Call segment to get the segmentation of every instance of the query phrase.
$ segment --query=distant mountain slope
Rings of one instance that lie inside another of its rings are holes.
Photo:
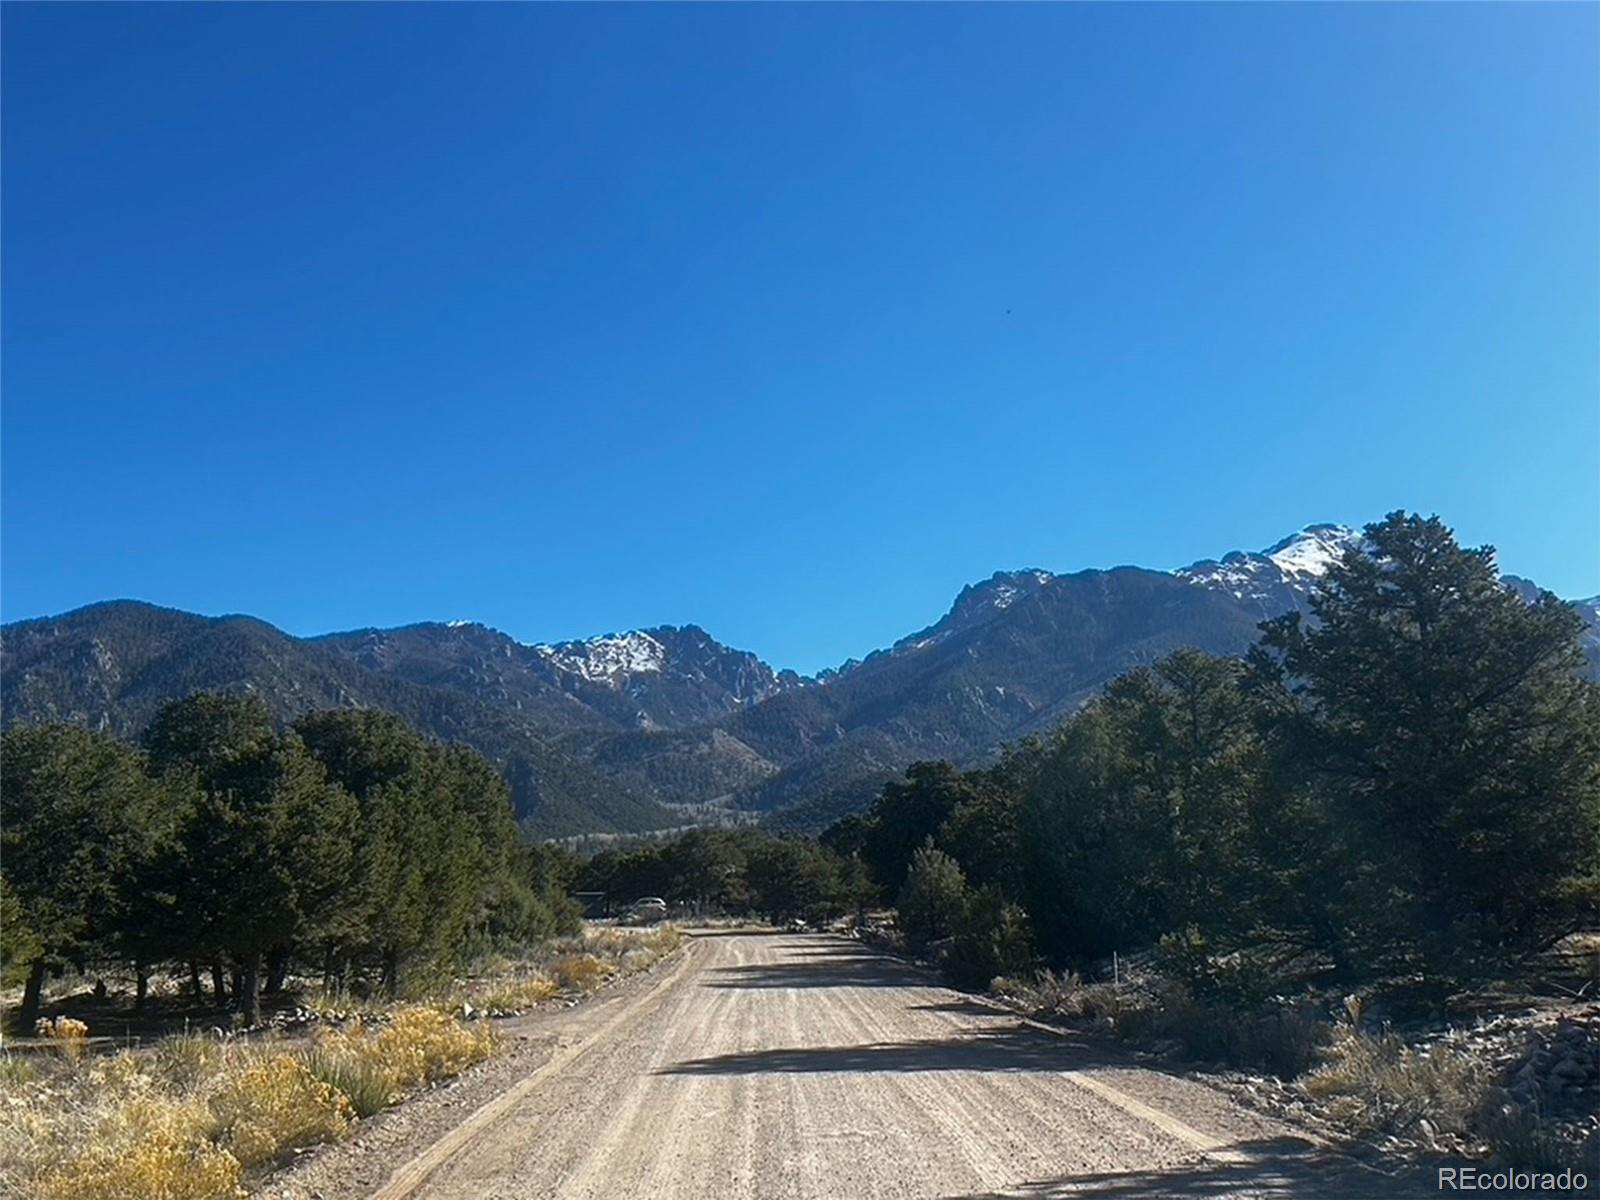
[[[311,641],[294,638],[249,616],[202,617],[132,601],[116,601],[90,606],[61,616],[6,625],[0,644],[0,710],[6,723],[64,719],[130,737],[138,736],[165,702],[199,689],[262,694],[279,719],[289,720],[311,710],[335,707],[374,707],[396,712],[429,736],[474,745],[505,769],[519,811],[529,827],[549,836],[602,829],[641,830],[671,825],[678,818],[552,745],[540,728],[509,707],[371,669]]]
[[[675,729],[714,723],[743,707],[802,683],[794,672],[776,673],[755,655],[723,646],[696,626],[663,627],[552,645],[526,645],[479,623],[420,624],[391,630],[370,629],[326,635],[312,641],[365,668],[430,687],[440,687],[509,708],[549,729]]]
[[[1330,562],[1362,536],[1346,526],[1312,525],[1260,552],[1235,552],[1170,572],[1127,567],[1060,575],[1039,569],[1005,572],[964,588],[939,622],[813,680],[774,670],[751,653],[727,648],[696,626],[667,626],[558,644],[526,645],[477,623],[449,622],[295,638],[251,617],[206,618],[132,602],[112,602],[0,630],[0,703],[5,721],[64,718],[134,736],[166,701],[199,688],[259,691],[284,719],[315,708],[357,705],[390,708],[432,736],[473,744],[503,765],[529,831],[544,835],[675,827],[696,819],[703,805],[746,809],[783,828],[816,828],[866,802],[883,781],[922,757],[978,763],[1008,741],[1051,727],[1116,674],[1185,646],[1236,654],[1254,641],[1260,620],[1307,606]],[[1600,597],[1573,603],[1589,627],[1585,651],[1600,678]],[[1505,584],[1531,601],[1540,589],[1509,575]]]

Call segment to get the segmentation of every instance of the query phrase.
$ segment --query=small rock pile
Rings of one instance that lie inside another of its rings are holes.
[[[1509,1073],[1506,1089],[1516,1104],[1560,1120],[1580,1120],[1600,1110],[1600,1006],[1592,1010],[1565,1017],[1550,1028],[1531,1032],[1525,1054]]]

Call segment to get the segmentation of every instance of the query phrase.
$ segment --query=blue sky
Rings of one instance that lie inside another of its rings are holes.
[[[686,621],[781,665],[811,670],[882,645],[937,618],[964,583],[1013,567],[1167,566],[1269,543],[1309,521],[1371,521],[1397,506],[1441,514],[1467,542],[1497,544],[1505,567],[1571,597],[1600,591],[1600,9],[1593,5],[1066,6],[6,5],[4,11],[3,608],[8,621],[124,596],[210,613],[249,611],[298,634],[429,619],[477,618],[529,642]]]

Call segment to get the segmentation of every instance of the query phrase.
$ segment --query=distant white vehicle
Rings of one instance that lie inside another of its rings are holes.
[[[645,897],[635,901],[626,911],[625,916],[628,920],[643,923],[665,920],[668,914],[668,907],[664,899],[657,897]]]

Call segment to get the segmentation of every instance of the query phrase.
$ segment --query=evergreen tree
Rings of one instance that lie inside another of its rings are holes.
[[[79,965],[112,954],[116,932],[123,927],[138,866],[149,860],[163,810],[163,794],[146,773],[142,754],[107,734],[61,723],[12,728],[0,736],[0,780],[4,817],[0,853],[11,911],[29,936],[6,937],[12,954],[30,953],[19,1021],[27,1029],[36,1019],[47,966],[71,962]]]
[[[322,937],[335,922],[352,867],[358,807],[347,792],[333,784],[296,734],[275,735],[265,704],[258,698],[199,694],[165,707],[146,738],[152,757],[172,778],[193,780],[199,795],[181,836],[185,876],[177,898],[178,915],[190,932],[194,957],[230,956],[241,972],[240,1010],[247,1023],[259,1023],[262,968],[267,954]]]
[[[887,895],[898,895],[913,856],[931,838],[936,837],[958,808],[977,799],[985,781],[981,775],[966,775],[947,762],[918,762],[907,768],[904,781],[887,782],[870,810],[863,838],[862,857]]]
[[[970,899],[966,881],[959,866],[946,854],[934,847],[931,840],[913,854],[897,899],[899,925],[909,947],[914,950],[921,950],[931,943],[955,934],[966,920]]]
[[[1255,931],[1269,919],[1263,907],[1277,895],[1259,829],[1273,809],[1266,749],[1257,729],[1257,707],[1241,687],[1243,663],[1182,649],[1148,668],[1136,669],[1111,682],[1102,696],[1076,717],[1034,778],[1021,818],[1029,859],[1030,903],[1050,949],[1060,955],[1095,955],[1150,942],[1170,930],[1196,925],[1223,942]]]
[[[1441,521],[1397,512],[1366,529],[1366,546],[1350,550],[1327,576],[1308,623],[1296,613],[1269,623],[1253,660],[1268,694],[1276,693],[1284,751],[1305,770],[1323,804],[1349,882],[1330,893],[1346,935],[1334,947],[1346,971],[1424,969],[1445,979],[1467,979],[1502,970],[1594,918],[1600,860],[1600,703],[1595,686],[1581,679],[1580,620],[1570,608],[1546,592],[1530,605],[1500,583],[1490,548],[1462,549]]]

